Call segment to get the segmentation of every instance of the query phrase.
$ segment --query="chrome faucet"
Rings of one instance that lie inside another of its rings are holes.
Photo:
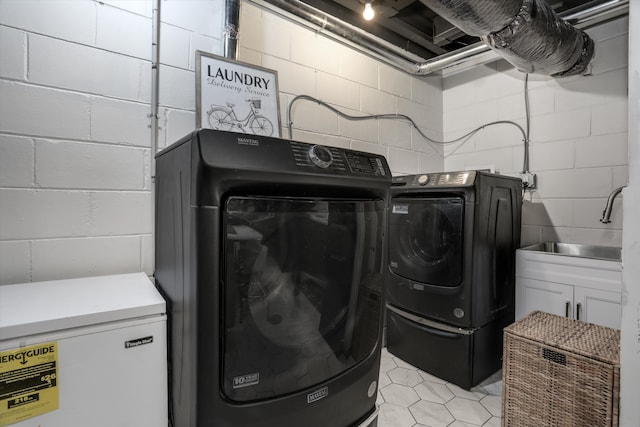
[[[603,211],[603,215],[599,222],[606,223],[611,223],[611,219],[610,219],[612,211],[612,207],[614,200],[618,194],[620,194],[625,186],[621,186],[613,190],[608,197],[606,204],[605,210]]]

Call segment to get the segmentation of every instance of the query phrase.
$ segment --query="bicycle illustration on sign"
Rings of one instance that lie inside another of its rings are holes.
[[[261,99],[248,99],[244,101],[249,102],[250,110],[245,118],[239,119],[234,109],[235,104],[226,101],[226,107],[212,104],[210,109],[207,112],[209,123],[212,129],[230,131],[235,127],[244,133],[252,133],[256,135],[267,136],[272,136],[274,129],[273,125],[269,119],[258,113],[261,106]]]

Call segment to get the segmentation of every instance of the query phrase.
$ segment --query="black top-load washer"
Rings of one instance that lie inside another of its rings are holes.
[[[501,351],[501,328],[514,321],[515,287],[515,250],[519,247],[521,219],[522,188],[520,179],[479,171],[466,171],[395,177],[392,183],[389,225],[389,268],[387,278],[387,345],[389,350],[426,371],[469,389],[499,368]]]
[[[387,262],[385,233],[391,176],[385,157],[351,150],[207,129],[197,130],[157,154],[156,201],[156,283],[167,300],[169,320],[170,402],[171,426],[180,427],[336,426],[340,427],[369,425],[375,417],[384,305],[383,280]]]

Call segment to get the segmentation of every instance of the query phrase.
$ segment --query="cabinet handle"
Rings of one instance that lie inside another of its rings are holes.
[[[570,313],[571,301],[567,300],[565,304],[565,317],[569,318],[570,317]]]
[[[579,301],[576,305],[576,319],[579,320],[580,320],[582,304]]]

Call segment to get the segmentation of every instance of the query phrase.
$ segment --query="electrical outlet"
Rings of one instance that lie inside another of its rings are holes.
[[[530,172],[524,172],[520,174],[520,177],[522,181],[523,189],[532,189],[536,188],[536,174],[534,174]]]

